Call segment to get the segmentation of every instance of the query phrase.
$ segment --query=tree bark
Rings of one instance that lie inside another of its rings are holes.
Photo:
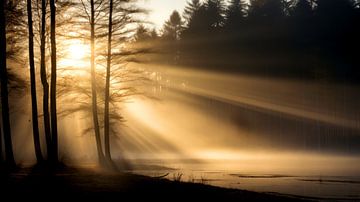
[[[57,69],[56,64],[57,66],[56,57],[56,11],[55,0],[50,0],[50,21],[51,25],[50,26],[51,54],[51,82],[50,97],[51,119],[51,123],[52,145],[52,159],[53,163],[57,163],[58,161],[58,141],[57,120],[57,115],[56,94],[56,89]]]
[[[48,159],[51,158],[51,146],[52,142],[51,137],[50,118],[49,111],[49,85],[47,79],[46,63],[45,59],[46,31],[46,0],[41,0],[41,8],[42,12],[41,17],[41,34],[40,38],[41,38],[40,50],[41,54],[40,63],[40,68],[41,80],[43,88],[43,112],[44,126],[46,142]]]
[[[111,51],[112,29],[112,20],[113,4],[113,0],[110,0],[109,16],[108,33],[108,42],[107,47],[108,45],[107,60],[106,76],[105,97],[105,101],[104,122],[104,133],[105,153],[105,157],[108,162],[111,162],[110,141],[110,137],[109,130],[110,126],[109,121],[109,115],[110,89],[110,81],[111,61],[111,55],[112,55]]]
[[[5,8],[5,0],[0,0],[0,69],[1,89],[1,95],[2,117],[2,122],[4,136],[5,156],[6,163],[10,166],[15,166],[15,162],[13,152],[12,144],[12,140],[10,124],[9,104],[8,101],[8,77],[6,59],[6,31],[5,29],[6,23],[4,7]]]
[[[96,142],[98,154],[98,157],[101,165],[104,161],[104,157],[102,149],[100,133],[100,130],[98,118],[97,102],[96,81],[95,60],[95,11],[94,0],[90,0],[91,8],[91,17],[90,21],[91,29],[91,76],[92,96],[92,107],[93,121],[95,133]]]
[[[33,136],[35,152],[35,153],[38,163],[44,160],[43,159],[43,158],[41,150],[40,139],[39,135],[38,118],[37,98],[36,91],[36,80],[35,73],[34,54],[33,31],[32,10],[31,0],[27,0],[28,23],[29,51],[30,76],[31,91],[32,109],[32,116]]]

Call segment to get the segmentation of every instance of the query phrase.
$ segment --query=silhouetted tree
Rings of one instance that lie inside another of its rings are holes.
[[[193,17],[194,13],[200,9],[201,5],[200,1],[198,0],[191,0],[189,1],[188,1],[186,6],[185,7],[183,15],[183,17],[186,21],[187,24]]]
[[[50,97],[51,119],[51,124],[52,146],[52,161],[55,163],[59,162],[58,161],[58,139],[57,118],[57,112],[56,93],[56,89],[57,69],[57,65],[56,44],[56,9],[55,0],[50,0],[50,28],[51,50],[51,84]]]
[[[0,0],[0,68],[1,90],[1,96],[2,118],[2,122],[4,139],[5,149],[5,157],[6,163],[10,166],[15,166],[15,162],[13,152],[12,143],[12,139],[10,125],[9,103],[8,102],[8,76],[6,58],[7,60],[6,53],[6,31],[5,26],[6,28],[5,9],[5,0]]]
[[[47,5],[46,0],[41,0],[41,22],[39,22],[41,28],[40,29],[40,74],[43,92],[43,114],[44,128],[46,143],[48,159],[52,157],[52,139],[50,122],[49,101],[49,85],[47,77],[46,60],[46,23]]]
[[[151,33],[149,33],[149,31],[143,24],[139,24],[136,30],[134,37],[135,41],[140,42],[146,41],[150,39],[151,37]],[[156,33],[156,30],[155,31]]]
[[[203,23],[205,23],[209,26],[214,28],[218,28],[222,26],[224,24],[225,18],[224,14],[225,10],[224,0],[208,0],[205,2],[206,14],[207,12],[206,16],[208,17],[206,22]]]
[[[249,9],[248,14],[249,12],[249,17],[257,19],[261,19],[272,20],[284,17],[285,13],[285,6],[284,1],[280,0],[251,0]]]
[[[28,23],[28,31],[29,53],[30,75],[31,96],[32,102],[32,119],[33,135],[35,152],[38,163],[39,162],[43,161],[43,158],[41,150],[40,138],[39,134],[38,117],[37,99],[36,90],[36,78],[35,73],[34,52],[34,46],[33,37],[34,35],[33,30],[32,9],[32,4],[31,0],[27,0]]]
[[[110,0],[109,5],[105,11],[108,15],[107,32],[107,43],[106,66],[105,84],[104,109],[104,137],[105,157],[109,166],[113,167],[113,164],[111,154],[111,144],[110,137],[111,121],[110,119],[115,117],[110,112],[110,104],[114,98],[118,96],[114,89],[117,88],[122,89],[118,84],[126,80],[116,75],[124,72],[122,67],[126,62],[126,56],[136,55],[137,50],[128,52],[123,48],[124,44],[130,39],[130,34],[133,34],[134,30],[128,28],[129,25],[133,25],[139,21],[132,16],[143,12],[143,10],[138,8],[133,4],[137,0],[131,0],[126,2],[119,0]],[[122,118],[119,113],[116,120],[121,120]],[[100,30],[105,27],[100,25]],[[116,109],[112,110],[116,112]],[[138,27],[137,31],[139,31]]]
[[[104,119],[104,135],[105,153],[105,157],[109,164],[112,160],[111,161],[110,142],[110,120],[109,113],[110,93],[110,75],[111,67],[112,47],[113,21],[112,17],[113,13],[113,0],[110,0],[109,5],[109,13],[108,32],[107,53],[106,77],[105,92],[105,98]]]
[[[3,143],[2,139],[3,135],[2,136],[2,131],[1,122],[0,125],[0,167],[3,163],[3,148],[2,143]]]
[[[243,4],[242,0],[231,0],[230,3],[230,4],[226,10],[226,18],[225,27],[228,29],[236,30],[243,21],[244,21],[245,13],[244,2]]]
[[[155,28],[154,27],[150,33],[150,38],[153,40],[157,40],[158,38],[158,34]]]
[[[162,39],[164,47],[162,47],[163,51],[167,53],[170,58],[169,57],[169,62],[172,63],[177,63],[179,59],[179,43],[181,31],[183,27],[183,22],[179,13],[175,10],[171,15],[169,19],[165,23],[163,29]]]
[[[163,37],[170,40],[179,40],[180,38],[180,34],[183,26],[183,22],[179,13],[175,10],[171,15],[169,20],[166,21],[164,25],[163,32]]]
[[[100,12],[103,8],[103,1],[89,0],[87,1],[81,0],[81,5],[82,3],[83,10],[86,15],[84,17],[88,20],[90,27],[90,48],[91,52],[90,61],[91,83],[91,104],[93,124],[93,128],[95,135],[96,144],[98,156],[99,163],[104,166],[105,160],[101,138],[99,120],[98,109],[97,86],[96,75],[95,52],[96,51],[95,46],[96,33],[95,32],[95,26],[97,21],[99,20],[95,18],[100,16]]]

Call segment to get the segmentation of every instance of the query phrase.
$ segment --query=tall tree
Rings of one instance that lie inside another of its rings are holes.
[[[94,128],[97,147],[99,162],[100,160],[100,164],[104,163],[104,156],[102,148],[100,133],[100,129],[98,117],[97,96],[96,77],[95,56],[95,4],[94,0],[90,0],[90,28],[91,34],[90,38],[91,44],[91,76],[92,96],[92,111]]]
[[[241,1],[243,0],[231,0],[230,3],[230,4],[226,10],[226,20],[225,25],[227,28],[234,29],[238,28],[239,24],[244,20],[245,12],[244,3]]]
[[[137,28],[135,34],[135,36],[134,37],[137,42],[142,42],[148,40],[151,36],[148,29],[142,24],[140,24]]]
[[[55,163],[59,162],[58,161],[58,142],[57,115],[56,94],[57,65],[56,56],[57,58],[56,51],[56,9],[55,0],[50,0],[50,30],[51,52],[51,85],[50,96],[51,118],[51,124],[52,146],[52,161]]]
[[[113,23],[112,19],[113,9],[113,0],[110,0],[109,4],[109,15],[108,30],[108,34],[107,49],[108,47],[107,54],[107,62],[106,75],[105,96],[105,100],[104,121],[104,135],[105,153],[105,157],[109,164],[111,162],[110,141],[110,135],[109,128],[110,130],[109,112],[110,92],[110,80],[111,62],[112,52],[111,54],[112,48],[112,44],[111,46],[112,38],[112,29]]]
[[[3,135],[2,137],[2,132],[1,121],[0,123],[0,167],[3,163],[3,159],[4,161],[3,156],[3,144],[2,146],[3,142],[2,139]]]
[[[260,19],[274,20],[284,16],[285,12],[285,5],[283,0],[251,0],[250,2],[249,13],[249,17],[253,18]]]
[[[34,44],[33,39],[34,35],[33,30],[32,9],[32,4],[31,0],[27,0],[27,4],[28,24],[28,33],[29,53],[30,75],[31,96],[32,104],[32,118],[33,136],[35,152],[38,163],[39,162],[43,161],[43,156],[42,156],[40,140],[39,134],[38,117],[37,99],[36,90],[36,80],[35,73],[34,52]]]
[[[196,11],[200,9],[201,5],[201,4],[199,0],[190,0],[192,1],[188,1],[186,6],[185,7],[183,15],[183,17],[186,21],[188,23],[191,19]]]
[[[218,28],[222,26],[224,22],[224,12],[225,8],[224,1],[222,0],[207,0],[205,4],[208,20],[206,23],[210,25],[210,26],[214,28]]]
[[[52,155],[52,146],[51,130],[50,123],[49,102],[49,85],[47,77],[46,62],[46,28],[47,0],[41,0],[41,20],[40,27],[41,25],[40,32],[40,74],[43,92],[43,116],[45,135],[47,149],[47,153],[49,159]]]
[[[183,23],[180,15],[175,9],[171,15],[169,20],[166,21],[164,25],[163,32],[163,36],[169,39],[174,40],[178,40],[180,39],[180,35],[183,25]]]
[[[139,29],[133,30],[128,28],[130,24],[134,24],[140,21],[131,16],[134,14],[139,14],[143,12],[143,10],[138,8],[133,4],[137,0],[130,0],[126,1],[118,0],[110,0],[108,6],[103,7],[108,15],[108,23],[100,23],[108,26],[99,26],[99,30],[105,30],[102,32],[107,32],[107,45],[105,85],[104,93],[105,91],[104,101],[105,105],[104,110],[104,137],[105,157],[108,164],[107,164],[110,168],[114,168],[111,156],[111,149],[110,134],[111,124],[113,124],[115,120],[121,120],[122,118],[120,114],[116,112],[116,109],[112,109],[110,113],[110,102],[114,103],[117,97],[121,97],[126,90],[122,89],[126,79],[124,76],[124,70],[123,65],[127,57],[138,53],[142,53],[142,50],[126,50],[123,46],[130,38],[130,34],[134,31],[139,31]],[[122,93],[118,92],[122,91]]]
[[[188,20],[187,18],[187,23],[185,28],[182,33],[182,38],[189,39],[193,39],[193,37],[198,37],[204,33],[202,32],[204,32],[208,31],[209,25],[205,22],[207,22],[207,14],[205,5],[201,5],[199,8],[195,7],[193,7],[191,15],[190,14]]]
[[[10,123],[9,105],[8,98],[8,77],[6,57],[6,31],[5,26],[6,28],[5,9],[5,0],[0,0],[0,68],[1,90],[1,95],[2,117],[2,122],[4,138],[5,150],[5,157],[6,163],[10,166],[15,166],[15,161],[13,153],[11,132]]]

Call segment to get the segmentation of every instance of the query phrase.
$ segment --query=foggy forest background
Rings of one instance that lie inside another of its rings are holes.
[[[151,82],[143,76],[143,70],[127,68],[129,63],[156,64],[163,64],[185,68],[194,68],[233,73],[253,74],[263,76],[305,79],[319,79],[331,82],[348,82],[355,83],[359,81],[359,70],[360,2],[353,0],[252,0],[248,2],[237,0],[226,1],[222,0],[189,1],[183,13],[174,11],[160,30],[152,29],[152,25],[142,17],[149,11],[138,7],[135,0],[83,0],[79,1],[61,0],[1,0],[0,14],[1,54],[0,60],[1,76],[1,121],[0,162],[12,166],[16,165],[13,149],[13,136],[11,128],[19,127],[14,120],[18,116],[10,112],[17,106],[26,105],[21,98],[30,88],[31,96],[32,132],[35,156],[38,162],[48,161],[54,164],[59,163],[58,121],[74,113],[79,113],[88,118],[88,126],[82,133],[94,135],[98,159],[102,165],[113,167],[111,152],[111,140],[117,132],[116,125],[126,123],[126,117],[122,116],[120,104],[130,97],[139,94],[147,96],[147,92],[140,92],[136,87]],[[70,64],[61,65],[60,60],[66,56],[67,45],[81,41],[89,45],[86,60],[90,66],[86,68],[79,68]]]

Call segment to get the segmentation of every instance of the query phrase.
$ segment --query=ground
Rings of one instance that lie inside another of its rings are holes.
[[[302,199],[281,196],[233,189],[227,189],[201,184],[172,181],[160,178],[154,178],[126,173],[116,172],[108,172],[91,169],[69,168],[64,168],[53,170],[40,168],[30,168],[26,169],[22,169],[9,173],[2,172],[0,183],[0,197],[6,201],[18,201],[22,200],[33,201],[73,201],[77,200],[84,201],[165,201],[262,201],[302,201]]]

